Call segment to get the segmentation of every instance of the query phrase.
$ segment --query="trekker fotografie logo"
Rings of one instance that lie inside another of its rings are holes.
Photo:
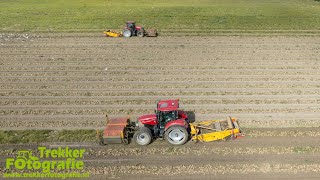
[[[68,147],[59,147],[56,149],[48,149],[45,147],[38,147],[39,157],[33,156],[32,151],[26,150],[22,150],[18,151],[16,158],[6,158],[6,172],[3,177],[6,178],[16,178],[20,177],[41,178],[63,178],[61,179],[70,178],[76,178],[74,177],[83,178],[87,178],[90,174],[86,172],[83,172],[84,166],[84,162],[81,160],[77,160],[84,157],[85,149],[71,149]]]

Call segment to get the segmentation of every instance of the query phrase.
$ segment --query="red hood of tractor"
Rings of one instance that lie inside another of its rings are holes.
[[[157,118],[155,114],[146,114],[148,115],[143,115],[138,118],[138,119],[142,124],[146,124],[153,125],[157,124]]]

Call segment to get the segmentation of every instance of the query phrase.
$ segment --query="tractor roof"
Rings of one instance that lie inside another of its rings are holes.
[[[130,23],[134,24],[136,22],[134,21],[127,21],[127,23]]]
[[[160,111],[173,111],[178,110],[179,106],[179,100],[162,100],[158,102],[157,106],[157,110]]]

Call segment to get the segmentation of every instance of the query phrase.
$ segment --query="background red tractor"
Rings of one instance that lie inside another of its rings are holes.
[[[131,37],[132,36],[145,37],[143,36],[153,37],[157,36],[157,31],[154,29],[148,29],[147,31],[141,26],[136,26],[135,22],[133,21],[127,21],[126,24],[126,26],[124,27],[122,35],[127,38]]]
[[[134,21],[128,21],[125,26],[123,32],[123,36],[127,38],[133,36],[143,37],[145,34],[144,28],[140,26],[136,26]]]

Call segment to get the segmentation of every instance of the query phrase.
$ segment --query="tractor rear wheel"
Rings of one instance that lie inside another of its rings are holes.
[[[144,32],[142,31],[138,31],[137,34],[138,37],[144,37]]]
[[[126,29],[123,31],[123,36],[126,38],[128,38],[132,36],[132,34],[130,30]]]
[[[152,140],[152,136],[151,131],[149,128],[145,127],[140,127],[138,131],[134,134],[133,138],[136,143],[143,146],[150,144],[151,140]]]
[[[189,137],[189,135],[186,129],[187,128],[185,128],[181,126],[173,126],[166,130],[165,135],[166,138],[169,143],[175,145],[182,145],[186,143]]]

